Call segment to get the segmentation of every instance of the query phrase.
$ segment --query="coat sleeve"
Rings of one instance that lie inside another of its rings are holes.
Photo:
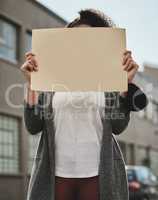
[[[42,106],[43,98],[43,93],[40,93],[38,99],[38,104],[34,105],[29,105],[24,99],[24,118],[25,126],[29,133],[33,135],[34,135],[42,131],[43,129],[44,120],[43,117],[43,110]]]
[[[128,91],[126,97],[119,96],[118,101],[119,99],[119,106],[114,106],[116,107],[111,110],[111,118],[112,132],[117,135],[123,132],[126,128],[127,127],[130,120],[130,111],[137,112],[143,109],[147,106],[148,102],[147,96],[144,93],[140,88],[133,83],[129,83],[128,86]]]

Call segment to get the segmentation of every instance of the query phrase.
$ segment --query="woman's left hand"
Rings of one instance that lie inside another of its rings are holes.
[[[128,83],[132,82],[133,79],[138,70],[139,66],[133,59],[132,56],[132,52],[128,50],[126,50],[123,54],[123,61],[122,63],[124,67],[124,70],[127,71],[128,77]]]

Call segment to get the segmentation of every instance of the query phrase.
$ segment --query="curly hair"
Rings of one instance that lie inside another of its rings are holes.
[[[80,15],[79,17],[75,19],[66,26],[68,28],[72,28],[77,26],[81,24],[85,24],[90,26],[93,27],[113,27],[117,26],[115,24],[110,17],[106,15],[102,12],[98,10],[92,9],[87,9],[79,11],[79,15]]]

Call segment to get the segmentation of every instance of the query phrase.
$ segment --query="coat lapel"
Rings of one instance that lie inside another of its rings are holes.
[[[44,95],[44,102],[46,106],[45,107],[45,112],[44,110],[45,115],[45,119],[46,135],[48,143],[48,151],[49,155],[50,171],[51,171],[50,178],[51,185],[53,186],[51,192],[51,200],[55,200],[55,167],[55,130],[54,123],[53,118],[54,120],[54,114],[52,104],[52,100],[55,93],[56,92],[46,92]],[[53,150],[52,148],[53,146]]]
[[[108,92],[104,92],[105,104],[105,116],[102,122],[103,126],[103,134],[101,146],[100,156],[99,171],[100,195],[101,199],[99,200],[111,200],[112,194],[113,196],[112,185],[112,176],[113,162],[112,139],[112,130],[110,121],[110,117],[111,107],[113,103],[111,100],[112,100],[111,95],[112,94]]]

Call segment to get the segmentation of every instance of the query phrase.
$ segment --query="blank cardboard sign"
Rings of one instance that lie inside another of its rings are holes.
[[[123,53],[126,48],[125,29],[111,28],[85,28],[64,28],[42,29],[33,30],[32,45],[32,52],[36,54],[39,67],[39,72],[33,72],[31,76],[31,90],[50,91],[127,91],[127,73],[123,69],[122,63]]]

